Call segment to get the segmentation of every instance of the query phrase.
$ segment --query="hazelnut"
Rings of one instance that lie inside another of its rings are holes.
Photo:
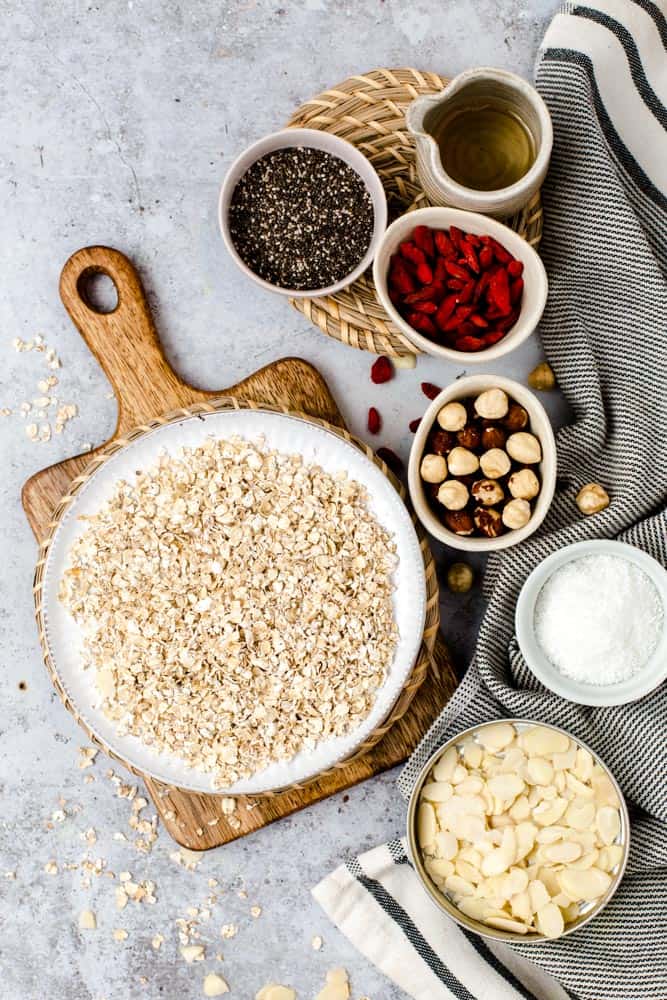
[[[526,432],[518,432],[510,435],[507,441],[506,446],[507,451],[511,458],[522,464],[534,464],[541,461],[542,455],[540,443],[537,437],[530,433]]]
[[[476,507],[474,511],[474,523],[480,533],[486,537],[493,538],[497,537],[502,533],[503,529],[502,519],[500,514],[496,509],[489,507]]]
[[[473,450],[480,447],[481,441],[481,433],[479,428],[473,424],[469,424],[459,431],[456,436],[459,445],[466,448]]]
[[[447,584],[450,590],[455,593],[465,593],[470,590],[474,579],[473,569],[466,563],[458,562],[453,564],[448,568],[447,575]]]
[[[502,513],[502,520],[505,526],[510,529],[518,529],[527,524],[531,516],[531,510],[530,505],[526,499],[513,499],[506,504]]]
[[[584,485],[577,495],[576,500],[577,505],[582,513],[586,515],[591,515],[599,512],[605,509],[610,503],[610,498],[605,489],[600,485],[596,483],[589,483]]]
[[[502,422],[505,428],[512,432],[521,430],[528,425],[528,414],[524,407],[517,403],[512,402],[507,413]]]
[[[475,472],[479,467],[479,462],[477,456],[471,451],[463,447],[457,446],[449,453],[448,462],[450,472],[452,476],[467,475]]]
[[[532,370],[528,376],[528,383],[533,389],[540,390],[550,390],[554,388],[556,383],[554,373],[550,365],[546,362],[541,362]]]
[[[444,405],[438,412],[436,419],[440,427],[447,431],[454,432],[461,430],[465,426],[467,419],[467,413],[464,405],[458,402],[451,402]]]
[[[456,480],[446,480],[440,487],[437,494],[437,499],[446,509],[455,511],[462,510],[467,504],[469,497],[469,493],[467,487],[462,483]]]
[[[456,445],[456,437],[453,433],[441,430],[438,430],[432,433],[430,440],[430,449],[434,454],[441,455],[445,455],[451,451]]]
[[[512,474],[509,479],[508,484],[509,491],[514,498],[520,499],[529,500],[537,496],[540,490],[540,483],[534,472],[530,469],[524,468]]]
[[[511,462],[509,457],[505,451],[499,448],[494,448],[481,455],[479,462],[480,466],[485,477],[492,479],[497,479],[507,474],[510,470],[511,466]]]
[[[458,535],[468,536],[472,534],[474,530],[474,524],[472,516],[466,510],[452,511],[447,510],[444,515],[444,521],[449,530]]]
[[[509,403],[507,394],[502,390],[498,388],[492,388],[480,394],[475,400],[474,406],[477,413],[480,417],[491,419],[501,419],[508,413]]]
[[[447,464],[446,459],[442,456],[434,454],[426,454],[422,459],[420,470],[421,478],[428,483],[440,483],[447,477]]]
[[[499,449],[504,447],[506,441],[507,435],[503,428],[496,426],[488,426],[483,429],[481,437],[481,445],[485,451],[497,448]]]
[[[481,479],[474,482],[471,491],[473,498],[479,503],[485,506],[491,506],[503,500],[504,496],[504,492],[502,487],[499,483],[492,479]]]

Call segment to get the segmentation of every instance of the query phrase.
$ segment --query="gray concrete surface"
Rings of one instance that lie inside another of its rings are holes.
[[[556,0],[449,0],[334,2],[327,0],[246,0],[240,3],[65,2],[0,0],[0,182],[1,187],[0,406],[13,408],[38,395],[36,383],[45,373],[43,355],[14,353],[10,341],[41,333],[63,359],[58,396],[77,403],[81,415],[48,443],[30,443],[18,414],[0,418],[2,597],[0,776],[3,803],[0,821],[0,994],[6,1000],[109,1000],[199,998],[204,973],[217,966],[231,986],[231,996],[250,1000],[267,980],[291,983],[302,1000],[314,998],[328,967],[343,964],[351,974],[353,999],[398,1000],[401,996],[332,928],[309,896],[310,887],[347,856],[402,832],[403,808],[390,773],[205,857],[197,872],[185,871],[168,858],[173,846],[164,830],[148,857],[112,835],[125,830],[130,807],[104,776],[105,760],[82,772],[75,766],[83,735],[63,709],[42,668],[32,613],[31,578],[36,548],[19,504],[20,485],[32,472],[110,435],[116,410],[103,377],[60,305],[56,289],[60,270],[71,251],[87,244],[105,242],[130,254],[140,268],[167,352],[173,364],[194,383],[226,385],[283,354],[297,354],[315,363],[325,375],[352,429],[363,436],[367,405],[376,403],[385,417],[384,441],[406,456],[410,438],[406,424],[426,406],[417,386],[423,378],[444,385],[462,369],[428,359],[383,388],[369,385],[370,358],[323,337],[282,300],[257,289],[236,272],[219,239],[214,215],[218,186],[230,160],[250,141],[280,126],[299,102],[349,75],[379,65],[414,65],[452,74],[472,64],[495,64],[530,75],[536,50]],[[112,879],[92,877],[91,888],[81,887],[81,871],[62,871],[66,862],[79,861],[86,853],[107,859],[109,870],[155,880],[157,905],[114,910]],[[225,892],[202,933],[211,961],[188,966],[179,956],[173,921],[208,895],[207,878],[216,877]],[[478,592],[464,599],[444,599],[444,629],[461,666],[474,646],[481,605]],[[540,355],[537,338],[496,369],[523,378]],[[88,905],[97,912],[98,931],[79,932],[77,914]],[[234,940],[221,941],[218,929],[229,921],[241,927]],[[58,824],[49,820],[62,797],[67,818]],[[92,825],[99,839],[89,848],[81,833]],[[111,939],[116,926],[130,931],[124,944]],[[158,931],[166,936],[159,953],[149,946]],[[325,938],[319,954],[309,946],[313,933]],[[58,861],[59,875],[43,872],[50,858]],[[248,912],[255,902],[263,908],[257,921]]]

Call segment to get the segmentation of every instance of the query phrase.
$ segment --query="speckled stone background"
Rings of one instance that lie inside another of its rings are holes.
[[[281,299],[260,291],[237,273],[222,246],[214,216],[218,188],[228,163],[246,144],[281,125],[301,101],[353,73],[379,66],[413,65],[453,74],[472,64],[499,65],[530,76],[536,50],[556,0],[460,0],[331,2],[327,0],[164,3],[110,0],[99,3],[0,0],[0,183],[1,187],[0,406],[14,409],[39,395],[36,382],[47,373],[43,354],[15,354],[10,341],[41,333],[62,357],[58,398],[78,404],[80,416],[48,443],[30,443],[18,413],[0,418],[2,595],[0,754],[0,996],[6,1000],[115,1000],[200,998],[204,973],[215,968],[229,981],[232,997],[250,1000],[268,980],[292,984],[301,1000],[314,998],[329,967],[342,964],[350,971],[353,999],[397,1000],[404,995],[385,981],[327,921],[309,895],[310,887],[347,856],[402,832],[404,808],[394,788],[395,774],[387,774],[205,857],[195,873],[181,869],[169,857],[174,847],[164,831],[147,857],[112,835],[128,829],[129,806],[104,776],[105,760],[82,772],[75,766],[82,735],[53,692],[42,667],[32,614],[31,578],[36,548],[19,503],[20,485],[31,473],[109,435],[116,415],[106,382],[60,305],[56,283],[68,254],[89,243],[108,243],[131,255],[141,271],[170,361],[190,380],[217,388],[288,352],[309,359],[324,373],[352,429],[363,436],[367,406],[377,404],[385,419],[382,441],[407,456],[410,440],[406,424],[426,407],[418,385],[424,378],[444,386],[463,369],[430,359],[381,388],[369,384],[370,357],[323,337]],[[61,870],[86,855],[107,859],[107,870],[155,880],[157,904],[115,911],[111,878],[93,878],[91,888],[81,887],[81,872]],[[174,921],[204,900],[213,876],[224,891],[201,935],[207,946],[207,961],[188,966],[179,956]],[[476,594],[443,600],[444,630],[459,664],[464,665],[474,645],[481,600]],[[537,337],[495,370],[524,379],[540,355]],[[97,913],[98,930],[79,932],[77,914],[88,906]],[[222,941],[219,927],[232,921],[240,927],[235,939]],[[89,848],[81,833],[92,825],[98,842]],[[65,822],[47,825],[64,799]],[[124,944],[111,938],[117,926],[130,932]],[[166,936],[159,953],[149,943],[158,931]],[[309,945],[314,933],[325,939],[320,953]],[[43,872],[48,860],[57,860],[59,875]],[[255,903],[263,908],[256,921],[248,912]],[[557,419],[558,398],[546,400]],[[443,566],[455,553],[438,552]]]

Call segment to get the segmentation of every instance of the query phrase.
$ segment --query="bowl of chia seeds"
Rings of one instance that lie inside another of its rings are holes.
[[[289,297],[309,297],[331,295],[352,283],[370,266],[387,225],[386,197],[380,178],[367,158],[354,146],[332,134],[318,130],[290,128],[272,134],[256,142],[235,160],[224,179],[219,198],[219,223],[225,245],[240,269],[261,286]]]

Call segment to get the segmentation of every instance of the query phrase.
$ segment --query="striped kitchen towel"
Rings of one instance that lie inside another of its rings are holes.
[[[536,81],[554,119],[553,161],[542,193],[546,225],[541,250],[550,278],[550,295],[540,329],[544,350],[572,409],[573,421],[558,433],[558,489],[546,521],[535,537],[490,559],[484,583],[488,606],[479,634],[477,651],[465,678],[400,775],[399,789],[406,798],[423,763],[451,735],[473,724],[500,716],[532,718],[559,724],[593,747],[616,775],[632,808],[630,864],[617,894],[601,915],[571,936],[545,944],[508,946],[470,935],[436,911],[419,886],[400,841],[377,848],[339,868],[315,888],[314,894],[331,918],[360,950],[415,1000],[490,1000],[575,997],[586,1000],[666,1000],[667,984],[667,684],[635,704],[612,708],[586,708],[564,701],[543,688],[526,668],[513,634],[514,607],[523,582],[536,564],[564,545],[592,537],[619,537],[667,563],[667,289],[664,277],[667,260],[667,25],[664,7],[649,0],[600,0],[586,5],[567,4],[551,23],[537,61]],[[610,507],[592,518],[579,515],[574,499],[580,487],[591,480],[604,484],[613,498]]]

